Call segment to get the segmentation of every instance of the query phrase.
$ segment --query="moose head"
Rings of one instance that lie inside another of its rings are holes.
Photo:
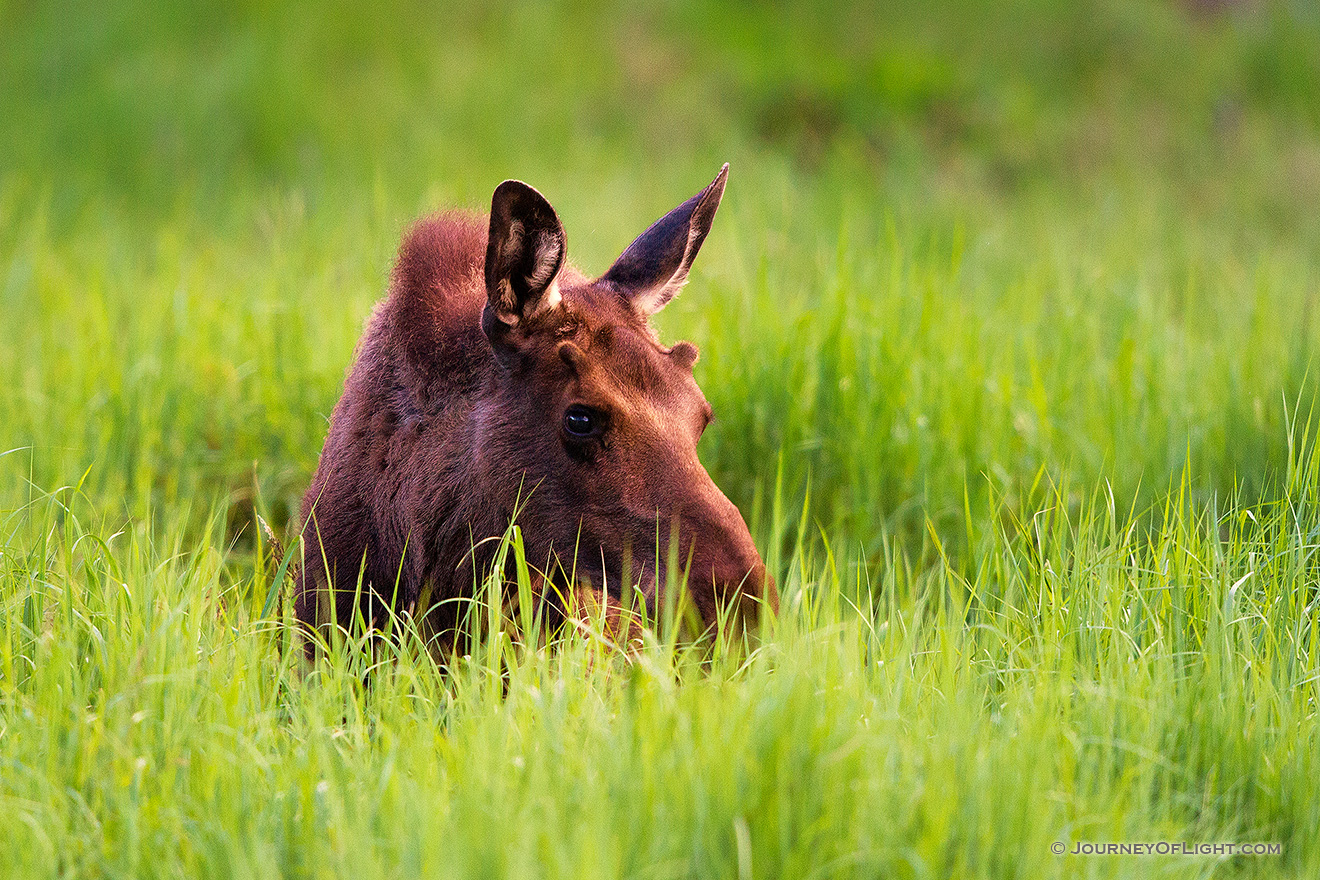
[[[573,579],[615,594],[638,587],[653,611],[669,583],[683,579],[705,624],[712,625],[724,610],[754,621],[761,606],[777,612],[778,596],[740,513],[716,485],[698,458],[698,443],[714,415],[692,374],[699,352],[690,342],[662,346],[648,321],[682,289],[719,206],[727,178],[727,163],[711,184],[644,231],[598,279],[585,278],[565,263],[566,236],[554,209],[538,191],[519,181],[505,181],[493,193],[484,269],[486,294],[480,324],[499,366],[475,412],[476,442],[511,480],[518,479],[523,500],[520,520]]]
[[[616,615],[638,589],[654,614],[669,597],[669,585],[684,582],[706,627],[728,619],[751,623],[763,608],[777,610],[777,595],[737,508],[721,493],[699,461],[696,447],[713,414],[692,375],[698,352],[689,342],[663,347],[647,322],[682,288],[719,205],[727,176],[727,165],[709,186],[650,227],[597,279],[586,278],[565,259],[565,233],[550,203],[527,184],[507,180],[494,191],[489,222],[453,212],[424,219],[405,236],[393,274],[390,295],[373,313],[333,416],[315,476],[303,500],[303,536],[310,544],[297,579],[297,616],[322,634],[358,615],[375,627],[388,609],[410,609],[438,633],[455,632],[458,607],[494,554],[485,538],[518,522],[530,562],[546,565],[539,583]]]

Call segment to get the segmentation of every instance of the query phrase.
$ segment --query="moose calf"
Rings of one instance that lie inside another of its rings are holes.
[[[459,213],[440,214],[418,222],[402,241],[388,296],[374,310],[339,401],[302,512],[305,561],[297,577],[296,615],[304,625],[321,629],[362,616],[372,627],[381,625],[387,609],[413,611],[433,633],[453,633],[463,603],[493,560],[493,541],[517,516],[530,562],[547,561],[540,582],[547,597],[596,590],[596,608],[638,588],[652,612],[676,573],[664,570],[673,539],[697,611],[708,627],[725,611],[753,621],[762,606],[777,611],[777,594],[741,516],[698,461],[697,443],[713,414],[692,376],[698,350],[686,341],[664,348],[647,321],[682,288],[721,201],[728,165],[709,186],[649,227],[600,278],[589,279],[565,260],[565,233],[554,210],[540,193],[522,182],[507,180],[494,190],[489,220]]]

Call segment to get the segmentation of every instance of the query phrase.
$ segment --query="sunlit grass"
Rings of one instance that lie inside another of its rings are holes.
[[[1307,446],[1277,503],[1197,511],[1170,495],[1154,531],[1139,530],[1104,490],[1075,507],[1055,488],[1038,510],[1000,509],[994,532],[977,537],[969,567],[916,570],[898,548],[874,571],[845,548],[794,551],[780,569],[784,611],[751,651],[710,650],[651,635],[630,654],[569,631],[530,643],[494,618],[443,671],[410,628],[383,644],[349,636],[309,667],[281,613],[261,616],[274,563],[237,582],[225,576],[214,522],[201,542],[176,527],[105,530],[88,521],[76,490],[38,498],[6,518],[0,640],[6,821],[15,876],[55,873],[396,876],[400,873],[619,876],[759,875],[1100,874],[1202,876],[1209,865],[1193,857],[1129,863],[1060,860],[1047,850],[1054,840],[1284,841],[1286,856],[1239,859],[1232,867],[1263,876],[1315,870],[1319,598],[1315,588],[1318,470]]]

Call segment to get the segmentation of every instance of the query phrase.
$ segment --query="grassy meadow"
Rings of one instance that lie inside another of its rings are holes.
[[[1320,877],[1320,313],[1320,12],[1304,0],[1213,3],[1118,0],[749,5],[681,0],[622,10],[591,2],[438,9],[418,3],[0,3],[0,849],[2,877],[896,877]],[[293,652],[271,552],[252,525],[255,511],[290,536],[355,344],[410,220],[455,204],[482,211],[501,179],[526,179],[556,205],[578,266],[601,272],[637,233],[730,161],[729,189],[686,291],[657,318],[662,338],[698,344],[697,377],[718,415],[702,442],[703,462],[745,515],[783,594],[783,612],[756,646],[699,648],[656,636],[633,658],[567,635],[549,650],[490,620],[467,658],[443,673],[405,632],[382,658],[352,639],[311,669]],[[1277,854],[1079,855],[1076,843],[1279,843]]]

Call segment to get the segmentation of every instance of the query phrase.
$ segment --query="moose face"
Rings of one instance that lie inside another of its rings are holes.
[[[647,320],[680,290],[717,209],[727,176],[727,165],[707,188],[660,220],[638,238],[602,277],[591,281],[564,267],[565,237],[557,216],[542,196],[525,184],[507,180],[494,193],[485,269],[488,298],[481,324],[500,365],[495,393],[478,407],[477,418],[482,445],[506,473],[521,475],[524,501],[520,517],[558,559],[562,575],[617,595],[638,586],[653,608],[668,582],[685,573],[690,594],[707,625],[715,622],[723,608],[753,621],[762,604],[777,610],[777,596],[739,511],[717,487],[698,459],[697,445],[713,413],[692,376],[698,350],[684,341],[668,349],[659,343]],[[667,570],[675,558],[682,572]]]

